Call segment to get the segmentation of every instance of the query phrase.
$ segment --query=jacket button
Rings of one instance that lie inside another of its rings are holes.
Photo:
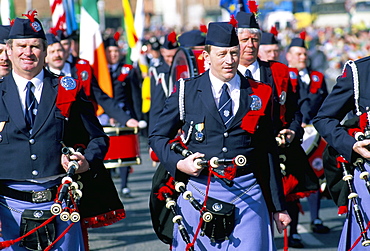
[[[31,158],[32,160],[36,160],[37,159],[37,155],[33,154],[32,153]]]
[[[30,139],[29,142],[30,144],[34,144],[35,142],[35,140],[34,139]]]
[[[0,134],[0,142],[2,142],[3,138],[2,134],[1,136]]]
[[[37,170],[33,170],[32,173],[32,175],[37,176],[38,175],[38,171]]]
[[[224,134],[223,134],[225,138],[229,136],[228,132],[224,132]]]
[[[227,147],[223,147],[222,150],[222,151],[226,153],[228,151]]]

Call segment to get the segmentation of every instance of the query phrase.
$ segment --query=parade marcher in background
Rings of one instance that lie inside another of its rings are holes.
[[[277,41],[274,35],[270,33],[266,33],[261,35],[261,31],[253,13],[239,12],[236,17],[238,24],[238,36],[241,50],[239,71],[245,73],[246,78],[252,78],[272,86],[274,95],[273,110],[273,119],[274,133],[280,143],[279,152],[280,156],[285,156],[281,163],[286,168],[282,170],[288,212],[292,220],[290,224],[289,246],[294,247],[303,247],[300,237],[297,232],[298,216],[299,211],[298,208],[299,198],[306,197],[309,193],[318,189],[318,181],[309,164],[306,156],[300,144],[303,134],[303,129],[301,128],[302,116],[299,110],[297,92],[290,80],[288,67],[280,62],[274,61],[262,61],[258,56],[261,44],[268,45],[277,45]],[[275,57],[279,57],[275,53],[271,53]],[[248,70],[251,75],[247,74]]]
[[[67,35],[66,31],[58,29],[56,30],[52,28],[51,31],[52,34],[56,35],[56,36],[59,40],[65,51],[66,61],[67,61],[72,64],[75,64],[78,59],[78,56],[76,56],[71,52],[73,52],[73,48],[75,48],[74,43],[73,36],[75,36],[75,34]]]
[[[197,29],[189,31],[183,33],[178,36],[178,42],[179,46],[185,47],[204,49],[205,41],[206,37],[206,33],[200,30],[195,30]]]
[[[177,51],[178,45],[175,32],[171,32],[165,36],[165,40],[161,46],[160,51],[161,55],[159,64],[156,66],[150,67],[149,72],[151,77],[150,90],[151,103],[150,107],[149,116],[149,122],[148,131],[150,135],[164,106],[164,101],[169,95],[172,91],[172,89],[169,85],[169,75],[170,67],[172,63],[173,57]]]
[[[312,120],[317,113],[322,103],[328,94],[327,88],[324,75],[318,71],[313,71],[307,67],[307,51],[304,39],[300,38],[293,38],[289,46],[286,57],[290,71],[290,78],[297,83],[296,86],[298,94],[298,103],[300,107],[300,110],[303,116],[302,125],[303,128],[312,130]],[[321,197],[321,193],[319,189],[316,193],[313,193],[307,197],[309,203],[311,222],[311,230],[316,233],[327,233],[331,230],[327,226],[323,225],[322,221],[319,217],[319,213]],[[309,161],[314,170],[323,171],[322,155],[314,161]]]
[[[235,205],[235,227],[227,238],[214,242],[207,236],[195,236],[196,227],[200,221],[200,214],[192,207],[190,203],[180,196],[177,201],[184,223],[191,238],[195,244],[195,250],[266,250],[276,250],[273,238],[268,208],[274,213],[274,219],[280,232],[289,224],[290,219],[284,208],[284,195],[282,190],[280,174],[277,162],[277,151],[270,115],[263,116],[270,113],[271,87],[246,78],[236,73],[239,59],[239,43],[234,26],[228,23],[216,22],[209,24],[204,55],[205,60],[210,64],[210,69],[200,76],[183,81],[179,81],[168,99],[153,131],[149,138],[149,143],[168,172],[176,179],[183,173],[187,174],[189,178],[186,189],[192,192],[194,197],[202,201],[206,201],[212,197],[218,200],[220,204],[227,202]],[[208,160],[213,157],[232,159],[239,154],[244,155],[248,160],[246,165],[237,169],[233,187],[226,186],[221,179],[209,176],[212,181],[207,185],[209,172],[208,168],[197,168],[193,165],[195,159],[202,157]],[[175,138],[180,128],[183,132],[183,142],[193,154],[185,158],[171,150],[168,141]],[[185,250],[187,244],[183,241],[177,228],[174,228],[174,238],[172,244],[172,250]],[[214,229],[217,235],[224,235],[224,229]],[[274,165],[269,165],[268,159],[274,159]],[[266,191],[262,196],[262,189]],[[259,176],[262,172],[264,177]],[[257,119],[252,121],[252,117]]]
[[[11,26],[0,25],[0,79],[9,74],[11,70],[11,62],[7,54],[6,47],[6,42],[5,42],[8,38]]]
[[[28,18],[16,18],[11,28],[7,45],[7,52],[12,63],[12,72],[4,78],[0,86],[0,115],[1,119],[0,142],[1,156],[0,173],[0,219],[4,230],[3,239],[7,242],[0,245],[12,245],[8,250],[36,250],[45,249],[48,245],[53,244],[53,249],[72,250],[85,250],[83,236],[80,222],[62,221],[59,216],[47,225],[48,231],[55,231],[55,237],[51,232],[37,231],[27,238],[23,238],[21,242],[13,245],[13,241],[29,231],[29,224],[34,223],[41,216],[45,221],[57,193],[57,188],[69,167],[70,160],[76,160],[80,167],[76,170],[84,184],[83,191],[84,195],[78,208],[82,218],[87,215],[95,217],[97,207],[106,209],[114,214],[110,215],[108,211],[100,218],[105,221],[107,216],[112,217],[108,222],[100,222],[108,225],[124,217],[124,210],[116,192],[112,181],[103,185],[113,189],[108,196],[106,187],[100,188],[93,194],[94,202],[88,200],[91,196],[85,187],[93,188],[85,182],[88,175],[96,187],[102,185],[94,178],[107,174],[102,161],[108,148],[108,139],[93,112],[92,105],[86,99],[78,81],[71,79],[58,79],[43,68],[46,55],[46,37],[40,21],[34,15],[38,12],[34,11],[24,15]],[[75,153],[69,158],[61,152],[62,148],[61,140],[70,147],[82,146],[86,149],[82,153]],[[55,243],[52,243],[57,237],[64,237]],[[74,96],[73,101],[67,99]],[[82,211],[87,207],[89,211]],[[68,230],[68,234],[62,233]],[[101,193],[106,194],[103,198]]]
[[[342,251],[347,250],[366,250],[370,248],[360,245],[369,243],[363,236],[369,236],[369,232],[367,227],[370,214],[369,193],[364,180],[360,179],[361,170],[350,165],[359,159],[363,161],[365,170],[370,171],[369,166],[367,161],[370,157],[369,147],[370,141],[366,138],[365,140],[355,139],[355,132],[349,133],[347,128],[341,125],[341,121],[345,118],[348,113],[357,114],[359,121],[357,124],[358,132],[366,133],[369,122],[369,108],[368,94],[370,93],[369,86],[369,76],[368,71],[370,64],[370,57],[366,57],[355,61],[350,61],[345,64],[342,75],[338,77],[332,91],[325,100],[313,121],[314,126],[320,134],[334,150],[336,150],[348,163],[349,174],[353,175],[353,179],[349,181],[358,196],[355,200],[351,199],[348,203],[348,212],[339,243],[338,250]],[[359,212],[362,212],[363,222],[364,230],[360,229],[358,219]],[[357,200],[357,206],[353,203]]]
[[[142,120],[141,108],[142,102],[141,95],[141,91],[138,74],[132,65],[126,64],[123,62],[125,61],[120,52],[119,47],[115,38],[109,36],[104,42],[105,50],[112,83],[113,95],[113,99],[118,106],[126,112],[134,123],[126,123],[128,127],[139,127],[139,120]],[[121,192],[123,197],[127,198],[131,197],[130,189],[128,187],[128,177],[132,166],[124,166],[119,169],[121,180]],[[118,123],[109,123],[115,125]],[[116,116],[110,118],[114,119]]]
[[[110,116],[115,118],[120,124],[128,126],[136,127],[138,123],[136,119],[132,119],[126,112],[117,105],[115,101],[102,91],[97,82],[97,81],[92,72],[92,69],[87,60],[80,59],[76,59],[75,65],[65,60],[67,59],[66,54],[70,54],[65,51],[58,38],[49,32],[46,36],[48,45],[48,54],[46,58],[46,68],[55,75],[72,76],[73,78],[80,79],[84,86],[85,92],[94,105],[95,106],[98,104],[102,106],[105,112]],[[66,58],[62,58],[63,55]]]
[[[107,117],[109,118],[103,121],[106,121],[104,125],[110,124],[109,117],[112,118],[111,123],[118,123],[124,126],[131,127],[138,127],[138,121],[130,115],[130,113],[121,106],[112,98],[102,91],[97,82],[95,77],[93,76],[91,67],[86,60],[78,59],[75,60],[75,65],[66,61],[65,51],[58,38],[50,33],[46,34],[48,45],[48,54],[46,58],[47,68],[48,70],[57,75],[71,76],[75,78],[80,79],[88,93],[89,99],[97,105],[98,104],[102,106]],[[128,197],[129,193],[125,195]]]
[[[259,58],[264,61],[274,60],[275,61],[279,61],[280,50],[278,41],[277,41],[276,37],[273,33],[263,32],[261,36],[260,47],[259,45],[258,56]]]
[[[161,55],[160,51],[161,45],[157,37],[154,36],[150,38],[149,39],[147,42],[147,55],[149,63],[149,67],[153,66],[155,67],[159,66],[161,57]]]

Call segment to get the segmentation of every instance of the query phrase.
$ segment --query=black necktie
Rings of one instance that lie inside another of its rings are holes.
[[[37,113],[38,103],[31,89],[33,85],[33,84],[30,80],[27,84],[27,88],[25,106],[26,104],[25,117],[26,125],[28,130],[31,130],[33,126],[35,119],[35,117]]]
[[[219,108],[218,110],[223,121],[225,126],[227,127],[228,123],[232,120],[233,116],[232,109],[232,100],[228,92],[228,85],[225,83],[222,87],[222,91],[219,102]]]
[[[253,79],[253,76],[250,70],[248,69],[246,69],[245,76],[246,77],[248,77]]]

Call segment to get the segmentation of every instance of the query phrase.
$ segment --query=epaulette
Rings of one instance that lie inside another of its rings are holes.
[[[351,68],[353,77],[354,98],[355,102],[356,114],[358,116],[362,115],[361,114],[359,107],[359,94],[360,96],[359,89],[359,85],[358,70],[355,62],[351,60],[348,60],[343,67],[342,72],[342,77],[345,77],[346,75],[346,67],[347,65]]]

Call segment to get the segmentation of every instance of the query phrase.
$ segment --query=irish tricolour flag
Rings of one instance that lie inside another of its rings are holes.
[[[107,94],[112,97],[113,92],[112,87],[108,66],[105,54],[105,51],[99,24],[99,18],[97,4],[97,0],[82,0],[80,19],[80,58],[84,59],[89,61],[92,66],[94,70],[95,75],[102,90]],[[102,113],[102,108],[99,108],[98,115]]]

